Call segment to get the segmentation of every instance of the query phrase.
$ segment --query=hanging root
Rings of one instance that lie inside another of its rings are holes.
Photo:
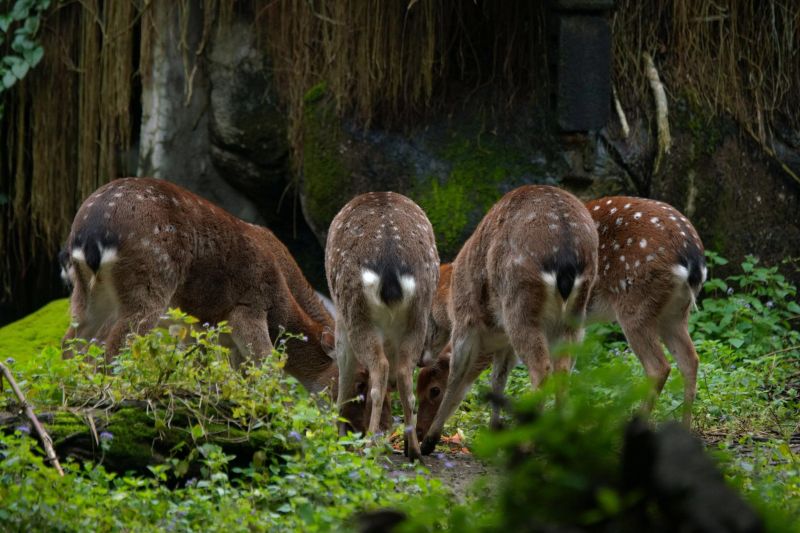
[[[658,139],[658,150],[654,165],[654,173],[658,170],[663,155],[668,154],[671,146],[671,139],[668,120],[668,107],[666,95],[663,84],[660,80],[659,75],[652,58],[649,53],[644,52],[643,57],[645,64],[645,69],[646,75],[654,95],[656,108]]]
[[[625,114],[619,99],[617,93],[615,86],[612,86],[612,92],[614,100],[615,107],[620,123],[623,138],[626,139],[629,137],[630,131],[629,125]]]

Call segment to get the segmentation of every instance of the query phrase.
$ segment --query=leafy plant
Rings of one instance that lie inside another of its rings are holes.
[[[4,46],[4,54],[0,61],[0,95],[25,77],[30,69],[34,68],[41,60],[44,54],[44,50],[37,40],[37,35],[39,31],[44,13],[51,4],[51,0],[18,0],[3,3],[11,9],[4,13],[0,14],[0,46]],[[3,113],[2,102],[0,102],[0,118]]]

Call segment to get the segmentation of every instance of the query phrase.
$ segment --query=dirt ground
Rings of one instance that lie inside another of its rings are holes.
[[[465,497],[469,492],[477,479],[483,476],[488,476],[490,486],[492,477],[496,472],[495,468],[485,464],[476,458],[472,454],[459,451],[437,451],[424,458],[424,464],[430,471],[432,475],[439,479],[445,487],[449,488],[459,501],[464,501]],[[407,464],[407,458],[401,453],[395,453],[388,456],[389,461],[387,469],[402,468]],[[400,475],[400,471],[392,471],[389,475]]]

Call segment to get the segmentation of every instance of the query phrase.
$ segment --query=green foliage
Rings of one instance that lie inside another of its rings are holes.
[[[32,358],[19,353],[12,367],[36,409],[88,403],[115,410],[125,400],[147,401],[152,409],[125,417],[100,444],[107,458],[129,439],[125,432],[148,434],[148,442],[169,442],[173,452],[162,463],[149,462],[149,475],[113,473],[100,465],[68,462],[63,480],[44,462],[32,439],[19,431],[0,437],[0,521],[10,529],[96,530],[328,530],[346,528],[357,511],[382,507],[402,508],[412,519],[403,526],[406,531],[528,530],[552,526],[574,530],[597,530],[620,522],[639,499],[620,489],[621,429],[637,409],[648,388],[641,367],[616,326],[602,324],[591,328],[582,346],[560,346],[556,351],[577,355],[576,369],[567,380],[552,379],[533,395],[525,368],[514,368],[506,388],[518,421],[501,432],[488,432],[488,376],[483,374],[445,430],[448,434],[459,430],[476,455],[495,465],[496,475],[481,480],[460,504],[422,469],[406,468],[390,474],[382,465],[383,446],[356,437],[338,438],[329,399],[310,396],[291,378],[280,378],[284,355],[278,350],[259,368],[249,367],[243,374],[229,369],[226,350],[217,343],[227,326],[201,327],[184,314],[172,313],[173,326],[136,338],[103,375],[94,371],[93,361],[102,359],[102,348],[89,345],[86,360],[62,360],[58,349],[49,346]],[[711,279],[690,324],[701,361],[694,427],[716,457],[730,485],[740,490],[764,516],[768,531],[792,531],[800,521],[800,464],[791,440],[800,419],[796,290],[773,268],[765,268],[749,257],[739,273],[724,280]],[[675,368],[653,414],[656,422],[680,416],[683,384]],[[233,440],[247,439],[257,450],[242,458],[212,440],[221,435]],[[71,433],[84,424],[78,417],[58,415],[52,426]],[[17,404],[6,390],[0,397],[0,411],[9,411]],[[147,462],[146,450],[122,450]],[[725,260],[709,253],[711,271]],[[562,402],[554,402],[556,389],[567,388]]]
[[[624,512],[633,502],[617,490],[621,428],[637,408],[647,386],[641,366],[616,325],[600,324],[591,327],[582,347],[566,347],[578,358],[564,403],[553,403],[554,390],[560,385],[553,380],[542,391],[530,396],[528,374],[522,366],[513,369],[506,392],[515,402],[517,412],[530,413],[529,420],[500,433],[488,433],[489,410],[484,394],[489,390],[488,371],[482,375],[446,428],[445,434],[461,432],[472,449],[490,461],[500,460],[497,491],[476,491],[480,500],[458,507],[445,500],[420,503],[406,530],[527,530],[548,524],[581,530],[592,529]],[[800,402],[797,397],[800,350],[797,327],[798,311],[795,288],[774,268],[761,267],[754,257],[742,263],[742,272],[724,280],[712,279],[705,286],[707,295],[693,315],[690,325],[701,361],[693,426],[715,454],[730,484],[740,489],[764,517],[768,531],[796,531],[800,520],[800,459],[790,443],[800,421]],[[682,382],[676,367],[658,401],[654,415],[656,421],[679,417],[682,405]],[[707,254],[710,268],[726,263],[717,254]],[[536,450],[523,460],[513,460],[520,449]]]
[[[3,3],[7,11],[0,13],[0,46],[4,46],[3,55],[0,59],[0,95],[25,77],[31,68],[35,67],[41,60],[45,52],[36,39],[41,25],[43,15],[50,5],[51,0],[16,0]],[[0,103],[0,119],[3,113],[2,103]]]
[[[40,409],[55,410],[60,405],[91,405],[114,410],[123,402],[147,401],[147,412],[131,413],[128,422],[104,429],[99,438],[107,454],[131,441],[132,432],[149,432],[152,444],[176,433],[182,436],[165,462],[149,465],[150,476],[111,473],[99,464],[66,462],[67,477],[59,478],[53,469],[43,463],[32,439],[19,431],[0,436],[0,521],[10,530],[177,530],[181,531],[264,530],[328,530],[341,528],[357,510],[398,504],[410,494],[436,495],[442,493],[440,485],[410,468],[389,479],[380,463],[382,448],[371,441],[353,437],[339,439],[335,411],[325,397],[309,396],[295,380],[283,377],[283,343],[260,367],[248,366],[245,372],[235,372],[227,364],[227,350],[218,344],[219,336],[226,333],[226,325],[198,327],[194,320],[178,312],[170,312],[174,325],[136,338],[104,372],[94,372],[95,361],[102,360],[102,348],[90,344],[86,356],[63,361],[58,350],[47,348],[38,356],[12,365],[29,399]],[[260,443],[252,457],[235,457],[210,440],[226,437]],[[17,403],[7,390],[0,397],[0,410],[9,410]]]

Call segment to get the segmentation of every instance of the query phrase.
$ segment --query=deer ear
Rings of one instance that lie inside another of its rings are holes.
[[[327,326],[323,328],[320,338],[320,343],[324,351],[329,354],[329,355],[333,353],[335,346],[335,336],[333,330]]]

